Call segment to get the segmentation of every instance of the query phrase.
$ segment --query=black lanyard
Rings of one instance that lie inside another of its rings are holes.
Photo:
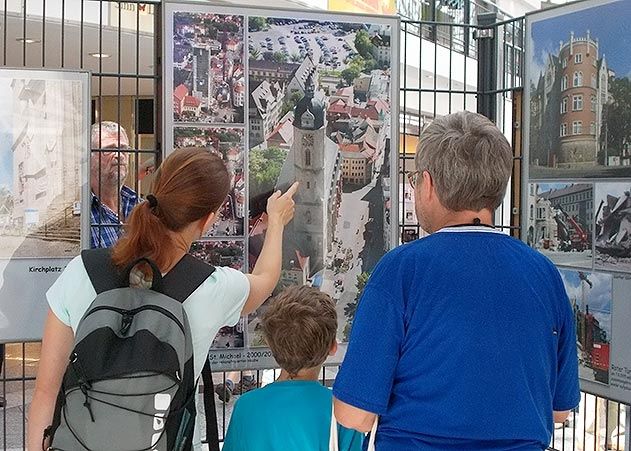
[[[471,223],[467,223],[451,225],[446,226],[445,228],[469,227],[484,227],[488,228],[495,229],[495,226],[493,225],[482,223],[481,222],[479,218],[473,218],[475,219]]]

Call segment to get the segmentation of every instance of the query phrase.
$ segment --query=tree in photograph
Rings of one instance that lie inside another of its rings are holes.
[[[224,24],[224,30],[221,31],[226,31],[232,33],[241,33],[240,27],[236,24],[231,22],[228,22]]]
[[[260,58],[261,54],[260,50],[256,48],[252,49],[251,49],[249,53],[251,61],[252,60],[257,60]]]
[[[355,47],[360,55],[366,59],[371,59],[374,45],[371,42],[369,34],[364,30],[359,30],[356,35],[354,41]]]
[[[250,191],[253,196],[273,190],[280,174],[283,164],[287,156],[287,151],[274,147],[270,147],[265,149],[254,149],[250,151],[249,156],[250,184]]]
[[[362,72],[355,67],[348,67],[341,72],[341,77],[343,80],[345,84],[345,86],[349,86],[353,85],[354,81],[359,75]]]
[[[368,281],[369,277],[369,273],[363,272],[357,276],[357,284],[356,282],[357,293],[353,302],[348,303],[344,308],[344,313],[346,317],[350,320],[354,318],[359,300]]]
[[[356,296],[356,301],[358,301],[369,279],[369,273],[367,272],[363,272],[357,276],[357,280],[356,287],[358,291],[358,292]]]
[[[298,91],[294,91],[289,95],[285,96],[281,110],[281,117],[284,117],[288,112],[293,110],[298,102],[302,97],[301,93]]]
[[[606,164],[605,155],[609,156],[622,155],[622,151],[626,148],[631,147],[631,80],[628,78],[617,78],[611,77],[609,83],[610,93],[614,102],[604,106],[603,113],[603,125],[602,129],[601,142],[604,142],[606,147],[599,154],[599,163]]]
[[[222,131],[217,134],[218,138],[220,142],[241,142],[241,136],[239,133],[232,131],[226,130],[228,131]]]
[[[295,53],[295,52],[290,55],[289,60],[290,61],[294,63],[301,63],[303,59],[303,58],[299,53]]]
[[[288,59],[288,55],[284,52],[278,51],[273,53],[272,58],[274,62],[279,63],[286,63]]]
[[[264,30],[268,28],[267,20],[263,17],[257,16],[253,17],[249,17],[249,31],[251,32],[255,32]]]
[[[373,58],[368,58],[370,59],[366,59],[366,60],[363,72],[368,73],[369,73],[374,70],[380,68],[380,66],[377,61]]]

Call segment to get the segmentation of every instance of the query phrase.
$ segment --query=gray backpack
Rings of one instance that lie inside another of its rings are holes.
[[[187,254],[166,276],[162,277],[156,265],[148,259],[140,259],[121,273],[112,265],[108,249],[82,251],[83,262],[97,295],[78,325],[68,367],[65,373],[57,402],[53,424],[46,430],[45,437],[51,437],[50,450],[178,451],[191,449],[196,414],[195,403],[196,384],[193,367],[193,350],[189,325],[182,303],[213,273],[214,268]],[[141,261],[152,266],[153,278],[151,289],[129,288],[129,273]]]

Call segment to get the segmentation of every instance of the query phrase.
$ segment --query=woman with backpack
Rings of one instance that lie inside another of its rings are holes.
[[[229,190],[229,176],[222,159],[203,149],[188,148],[174,151],[156,171],[151,194],[131,212],[122,237],[111,251],[90,250],[73,259],[47,293],[49,309],[44,331],[37,381],[29,414],[28,449],[136,449],[159,450],[190,449],[194,408],[194,395],[183,395],[179,389],[187,377],[194,382],[198,379],[213,339],[221,326],[235,326],[241,316],[252,312],[268,298],[280,278],[283,229],[295,214],[293,197],[298,187],[297,182],[283,194],[275,192],[267,202],[268,226],[264,245],[252,273],[246,275],[231,268],[200,266],[188,253],[193,241],[198,240],[213,224]],[[142,284],[144,279],[153,290],[129,288],[129,281]],[[120,393],[135,384],[149,387],[133,393]],[[191,346],[192,362],[182,357]],[[63,400],[55,410],[58,395]],[[117,430],[115,425],[135,432]]]

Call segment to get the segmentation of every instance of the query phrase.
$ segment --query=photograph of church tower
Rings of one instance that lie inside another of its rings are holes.
[[[288,226],[286,237],[302,254],[310,256],[310,263],[314,270],[323,267],[326,254],[331,250],[331,240],[334,234],[341,197],[341,189],[340,152],[337,145],[325,135],[325,103],[321,96],[315,97],[313,78],[309,77],[306,83],[306,90],[303,98],[298,101],[294,111],[293,131],[294,139],[278,179],[277,188],[285,187],[297,180],[300,184],[300,189],[295,196],[296,209],[295,218]]]
[[[285,229],[282,272],[277,291],[289,285],[310,285],[330,294],[336,302],[340,321],[337,338],[343,341],[363,284],[379,258],[390,248],[390,155],[392,89],[391,84],[392,68],[391,25],[366,24],[269,17],[248,17],[248,59],[249,217],[248,263],[252,268],[260,252],[267,225],[264,206],[267,198],[276,190],[285,190],[295,181],[301,183],[297,193],[294,219]],[[266,309],[265,304],[249,320],[249,344],[261,344],[258,317]]]

